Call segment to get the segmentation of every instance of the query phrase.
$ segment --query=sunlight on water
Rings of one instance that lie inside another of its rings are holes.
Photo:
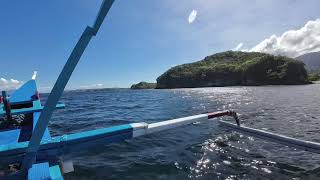
[[[291,179],[304,177],[313,179],[320,178],[318,167],[320,160],[319,155],[306,152],[287,147],[234,132],[217,125],[214,119],[205,123],[196,123],[192,125],[140,138],[134,140],[93,149],[86,153],[72,153],[70,159],[74,159],[75,173],[67,174],[67,179],[83,179],[111,177],[111,179],[195,179]],[[148,90],[134,91],[123,89],[112,89],[65,92],[62,102],[66,103],[66,109],[56,113],[49,127],[53,134],[58,135],[135,122],[154,122],[208,112],[226,109],[232,109],[239,113],[241,122],[247,126],[270,131],[297,138],[320,142],[320,113],[318,108],[320,100],[319,90],[320,84],[303,86],[275,86],[253,87],[232,87],[210,88],[165,90]],[[232,120],[227,117],[223,120]]]

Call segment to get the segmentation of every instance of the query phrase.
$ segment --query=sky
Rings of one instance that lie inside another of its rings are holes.
[[[168,0],[116,0],[98,33],[91,41],[68,84],[68,89],[117,87],[128,87],[132,84],[142,81],[155,82],[157,77],[173,66],[196,61],[215,53],[229,50],[256,51],[293,57],[312,51],[320,51],[320,0],[314,0],[219,0],[182,0],[178,1]],[[28,1],[14,0],[6,0],[1,2],[0,9],[1,24],[0,33],[0,89],[15,88],[32,78],[33,72],[37,70],[37,81],[40,90],[49,90],[53,85],[70,53],[87,25],[92,25],[101,4],[102,0],[60,0],[50,1],[32,0]]]

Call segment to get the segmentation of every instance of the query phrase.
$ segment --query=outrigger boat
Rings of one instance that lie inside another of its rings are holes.
[[[240,123],[237,114],[233,111],[222,111],[202,114],[148,124],[144,122],[128,124],[82,132],[73,134],[51,137],[48,128],[48,123],[54,110],[64,108],[65,104],[57,104],[70,77],[86,47],[90,41],[92,37],[96,35],[104,19],[115,0],[104,0],[101,6],[100,10],[93,26],[86,28],[71,54],[57,80],[44,106],[42,106],[36,84],[35,78],[29,81],[13,93],[9,98],[3,90],[0,106],[1,127],[0,130],[0,164],[5,168],[0,173],[0,179],[19,179],[38,180],[42,179],[63,180],[63,174],[74,170],[71,161],[65,162],[62,157],[66,153],[77,151],[85,150],[93,146],[110,143],[119,142],[133,138],[190,124],[224,116],[232,116],[236,120],[236,124],[217,119],[216,121],[221,125],[253,136],[291,146],[315,153],[320,153],[320,144],[314,142],[304,141],[272,133],[243,126]]]

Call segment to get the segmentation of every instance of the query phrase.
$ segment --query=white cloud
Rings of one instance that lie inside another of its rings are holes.
[[[96,84],[88,85],[80,86],[80,89],[99,89],[104,88],[104,85],[100,83]]]
[[[320,51],[320,19],[317,19],[313,21],[308,21],[303,27],[297,30],[291,30],[287,31],[280,36],[273,35],[266,39],[261,42],[250,50],[256,52],[263,52],[278,55],[284,55],[290,57],[296,57],[306,53]]]
[[[192,10],[192,11],[189,16],[188,20],[189,24],[193,23],[195,20],[197,16],[197,11],[196,10]]]
[[[2,78],[0,80],[1,85],[2,84],[7,84],[8,82],[6,79]]]
[[[243,46],[243,43],[239,43],[233,50],[235,51],[239,51]]]
[[[4,78],[0,78],[0,90],[11,90],[16,89],[21,86],[23,82],[21,81],[15,80],[17,79],[12,79],[12,78],[9,80],[8,80]]]
[[[10,82],[13,84],[19,84],[21,82],[19,81],[14,79],[10,79]]]

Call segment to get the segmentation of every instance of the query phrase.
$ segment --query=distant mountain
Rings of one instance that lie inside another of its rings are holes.
[[[302,62],[297,60],[282,56],[275,56],[267,54],[254,52],[240,52],[229,51],[225,52],[219,53],[207,57],[202,60],[192,63],[176,66],[170,69],[157,78],[157,88],[177,88],[200,87],[224,86],[241,85],[262,85],[295,84],[305,84],[309,82],[308,79],[307,72]]]
[[[320,72],[320,52],[311,52],[313,53],[309,53],[296,57],[295,59],[299,60],[305,63],[306,67],[306,69],[310,72]]]

